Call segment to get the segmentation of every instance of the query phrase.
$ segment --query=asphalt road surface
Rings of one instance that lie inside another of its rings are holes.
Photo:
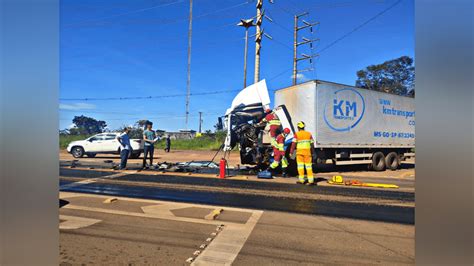
[[[162,174],[146,175],[134,172],[121,172],[72,169],[60,168],[60,191],[91,193],[110,195],[186,202],[238,207],[321,215],[379,221],[414,224],[414,193],[410,192],[330,186],[312,187],[283,183],[260,182],[244,180],[224,180],[216,178],[207,178]]]
[[[374,264],[414,264],[414,226],[405,224],[368,221],[291,213],[195,204],[108,196],[78,193],[61,192],[59,197],[65,201],[60,209],[60,265],[79,265],[83,264],[110,265],[205,265],[213,264],[254,265],[272,265],[357,264],[361,265]],[[219,213],[214,220],[204,218],[214,213]]]
[[[110,170],[60,167],[60,265],[96,264],[101,265],[267,265],[362,264],[414,264],[414,193],[410,188],[411,184],[407,183],[405,189],[395,190],[358,188],[354,187],[319,185],[315,187],[302,186],[294,184],[295,179],[255,180],[243,179],[219,179],[211,175],[162,173],[155,171],[114,171]]]

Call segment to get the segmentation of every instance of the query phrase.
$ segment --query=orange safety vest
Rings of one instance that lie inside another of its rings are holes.
[[[313,137],[312,137],[311,133],[307,131],[302,130],[297,132],[294,135],[293,142],[296,143],[296,154],[307,155],[311,155],[311,148],[314,143]]]

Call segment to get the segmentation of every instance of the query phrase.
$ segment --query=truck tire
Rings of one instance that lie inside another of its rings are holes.
[[[84,155],[84,150],[83,148],[79,146],[76,146],[71,149],[71,154],[72,154],[74,158],[82,158]]]
[[[393,171],[398,169],[400,165],[400,159],[397,153],[395,152],[389,152],[385,158],[385,164],[387,168]]]
[[[381,152],[375,152],[372,156],[372,169],[376,171],[384,171],[386,166],[385,161],[385,155]]]

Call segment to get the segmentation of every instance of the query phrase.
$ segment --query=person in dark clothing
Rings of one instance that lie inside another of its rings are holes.
[[[127,164],[128,158],[131,152],[130,138],[129,138],[128,134],[130,130],[130,128],[126,127],[123,132],[118,137],[117,135],[117,139],[120,144],[120,153],[121,161],[120,165],[119,170],[121,170],[125,169]]]
[[[149,168],[146,164],[147,157],[149,156],[149,162],[150,162],[149,166],[153,165],[154,148],[154,144],[156,141],[156,135],[154,131],[152,129],[152,123],[150,122],[146,124],[146,129],[143,133],[144,147],[143,168]]]
[[[169,152],[168,153],[170,152],[171,140],[169,134],[166,139],[166,143],[165,152]]]

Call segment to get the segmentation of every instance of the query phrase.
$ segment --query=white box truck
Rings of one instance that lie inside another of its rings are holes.
[[[381,171],[387,169],[396,170],[404,160],[414,157],[415,137],[415,109],[414,98],[406,97],[319,80],[314,80],[278,90],[274,94],[275,109],[282,122],[282,127],[288,127],[294,132],[297,121],[304,121],[306,125],[306,130],[312,133],[315,143],[315,153],[314,161],[318,163],[332,163],[336,165],[361,164],[367,164],[372,170]],[[254,105],[251,118],[242,119],[238,112],[227,112],[227,116],[230,140],[234,146],[239,142],[242,163],[253,164],[267,164],[271,158],[271,148],[264,130],[253,126],[261,119],[266,102],[259,105],[260,113],[256,111],[258,105]],[[289,134],[285,142],[290,145],[293,135]]]

